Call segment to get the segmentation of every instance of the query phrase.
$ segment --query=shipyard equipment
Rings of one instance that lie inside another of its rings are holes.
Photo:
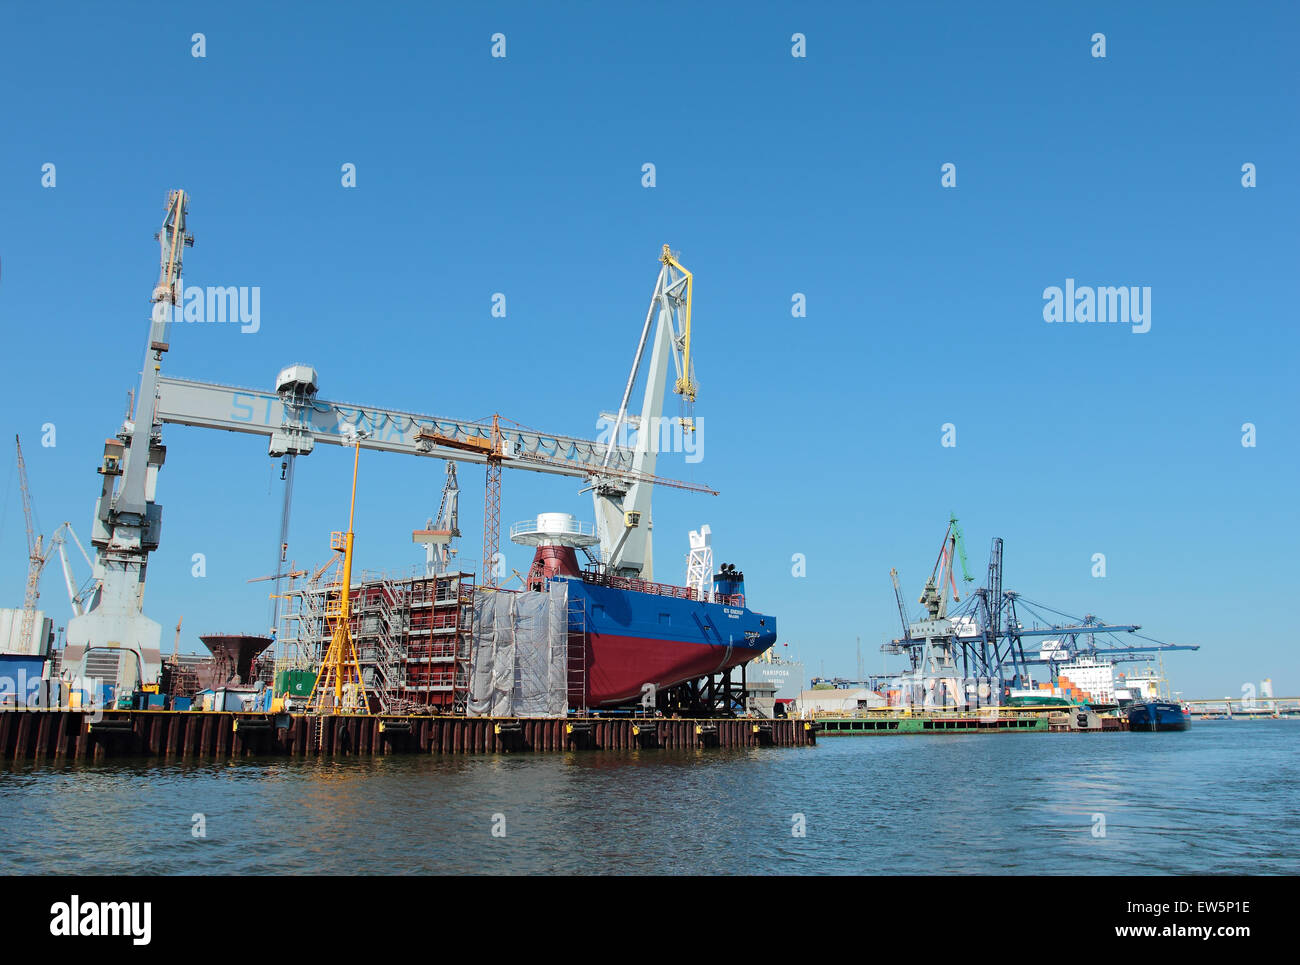
[[[43,534],[37,533],[27,475],[19,437],[15,435],[17,470],[25,521],[28,551],[28,568],[19,640],[21,646],[26,647],[34,634],[40,580],[49,556],[45,546]]]
[[[79,587],[73,575],[66,547],[69,538],[75,544],[93,571],[94,564],[69,522],[63,522],[47,539],[39,530],[32,501],[26,467],[19,437],[15,435],[16,461],[27,539],[28,567],[23,606],[19,622],[18,636],[14,642],[23,649],[34,645],[35,652],[42,653],[46,652],[47,640],[33,641],[34,635],[38,635],[37,619],[41,577],[54,554],[58,553],[73,615],[81,615],[92,586]]]
[[[67,623],[67,647],[79,649],[83,663],[90,650],[109,647],[135,655],[135,681],[155,682],[161,670],[161,627],[142,612],[148,556],[160,544],[161,508],[154,500],[158,473],[166,457],[155,409],[158,396],[162,357],[169,348],[169,330],[175,307],[180,302],[183,249],[193,245],[193,237],[186,232],[187,195],[181,190],[169,194],[163,225],[156,236],[161,250],[160,278],[153,291],[149,337],[132,419],[130,411],[116,435],[106,441],[101,465],[102,489],[96,504],[91,541],[97,551],[94,593],[85,612]]]
[[[986,583],[968,595],[964,606],[949,612],[944,584],[952,589],[954,603],[959,597],[951,575],[954,557],[965,559],[955,535],[956,519],[952,518],[937,565],[920,599],[928,607],[925,620],[908,622],[895,571],[891,571],[904,629],[903,636],[884,644],[883,652],[908,655],[910,668],[903,678],[932,688],[934,678],[951,687],[949,680],[985,680],[998,689],[1019,686],[1027,680],[1030,666],[1052,667],[1067,659],[1088,658],[1120,662],[1145,659],[1145,654],[1200,649],[1194,645],[1170,644],[1139,634],[1140,624],[1108,624],[1092,614],[1079,618],[1031,600],[1003,587],[1003,539],[992,539]],[[1121,634],[1143,640],[1143,644],[1129,643]]]
[[[700,599],[711,600],[713,595],[713,568],[714,564],[711,540],[711,526],[704,524],[697,530],[690,531],[689,536],[690,551],[687,558],[687,571],[686,586],[697,593]]]
[[[355,448],[348,526],[347,532],[331,534],[331,548],[343,553],[341,576],[337,592],[329,595],[326,615],[332,626],[332,636],[308,701],[308,711],[318,715],[344,713],[368,714],[370,710],[356,648],[351,634],[351,582],[354,542],[353,526],[355,514],[357,477],[361,444],[358,436]]]
[[[594,490],[597,531],[604,565],[612,575],[653,581],[651,526],[651,498],[656,460],[663,431],[672,427],[663,420],[662,411],[670,359],[677,375],[673,390],[682,397],[683,413],[676,422],[683,434],[695,432],[693,409],[698,387],[694,377],[691,349],[691,310],[693,277],[678,261],[666,244],[660,258],[662,264],[618,412],[614,419]],[[616,465],[617,442],[627,426],[636,429],[636,443],[630,454],[630,474],[618,475],[607,471]],[[647,347],[651,350],[646,366],[642,407],[639,416],[629,414],[629,402],[642,367]]]
[[[649,580],[653,574],[650,505],[655,485],[715,494],[708,486],[661,478],[654,473],[669,366],[677,369],[673,389],[681,398],[684,414],[671,424],[685,434],[697,431],[690,411],[698,391],[693,371],[691,317],[692,278],[667,245],[625,392],[609,439],[593,441],[532,430],[496,417],[489,423],[464,421],[391,409],[331,402],[319,397],[316,370],[297,363],[280,371],[273,391],[244,389],[162,375],[162,356],[169,350],[168,330],[181,296],[182,253],[194,240],[186,231],[187,195],[173,191],[158,238],[162,253],[159,281],[155,289],[145,363],[133,406],[116,435],[105,444],[92,542],[99,552],[95,565],[96,589],[85,613],[71,620],[68,629],[69,656],[84,662],[90,650],[106,648],[133,656],[119,672],[119,689],[159,679],[161,626],[143,614],[143,597],[148,558],[160,541],[161,508],[155,501],[158,474],[165,458],[161,427],[169,423],[259,435],[268,439],[268,455],[281,460],[285,492],[275,574],[278,600],[285,570],[295,457],[310,454],[318,443],[484,464],[488,467],[483,566],[489,586],[497,579],[500,477],[503,469],[516,468],[580,478],[593,495],[600,560],[611,578]],[[645,380],[640,415],[628,411],[631,394],[639,376]],[[634,445],[620,444],[619,433],[629,428],[637,432]],[[343,655],[339,679],[352,674]]]
[[[426,548],[426,577],[448,572],[453,558],[458,552],[454,544],[460,536],[458,509],[459,489],[455,462],[447,461],[446,466],[446,476],[437,517],[427,519],[425,529],[412,531],[413,542],[424,544]]]

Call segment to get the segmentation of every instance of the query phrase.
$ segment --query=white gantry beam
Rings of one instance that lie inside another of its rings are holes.
[[[441,446],[427,438],[430,434],[462,441],[474,439],[490,442],[493,425],[370,406],[356,405],[252,389],[160,376],[155,420],[159,422],[226,430],[268,437],[270,455],[310,452],[314,444],[350,445],[349,438],[360,434],[362,448],[474,463],[487,462],[486,453]],[[504,466],[575,477],[624,473],[634,468],[635,452],[627,447],[610,447],[606,443],[501,426],[505,452]]]

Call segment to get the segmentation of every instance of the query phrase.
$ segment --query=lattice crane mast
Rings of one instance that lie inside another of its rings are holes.
[[[47,558],[44,547],[44,537],[36,529],[27,474],[19,437],[15,435],[17,466],[26,530],[28,550],[28,569],[19,641],[19,646],[25,647],[30,643],[34,630],[36,609],[39,598],[39,584]]]
[[[370,710],[356,646],[351,633],[351,580],[354,544],[353,526],[355,515],[357,476],[359,465],[360,439],[354,437],[354,461],[348,527],[346,533],[335,532],[331,534],[331,549],[342,552],[342,566],[337,590],[327,597],[326,618],[333,624],[330,644],[323,658],[320,669],[307,702],[308,712],[318,715],[337,714],[369,714]],[[316,733],[317,741],[321,739],[321,728],[318,723]]]

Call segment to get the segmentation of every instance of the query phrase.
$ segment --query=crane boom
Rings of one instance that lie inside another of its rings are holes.
[[[903,632],[903,638],[906,639],[910,637],[910,628],[906,613],[906,609],[898,575],[896,568],[891,568],[890,574],[894,589]]]
[[[966,583],[974,582],[974,578],[970,571],[962,532],[958,524],[958,520],[955,514],[950,514],[950,524],[954,539],[954,545],[959,556],[963,572],[963,578]]]
[[[156,680],[161,670],[161,626],[143,613],[143,598],[149,554],[159,545],[162,511],[154,499],[158,473],[165,459],[157,413],[162,357],[169,349],[168,337],[175,306],[181,299],[183,250],[195,242],[186,227],[188,197],[183,190],[169,192],[163,224],[155,236],[160,246],[160,273],[151,298],[152,306],[146,352],[133,407],[115,437],[106,441],[100,469],[102,491],[96,506],[91,541],[98,551],[94,572],[96,588],[85,613],[73,617],[67,625],[66,644],[80,652],[83,667],[90,649],[111,646],[136,658],[119,672],[118,686]]]
[[[43,550],[43,537],[36,530],[27,473],[19,437],[15,435],[17,467],[26,528],[29,563],[18,646],[25,649],[30,643],[34,632],[36,607],[39,597],[39,584],[47,556]]]

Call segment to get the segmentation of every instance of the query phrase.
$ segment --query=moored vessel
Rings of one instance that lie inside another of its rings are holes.
[[[1188,730],[1190,723],[1190,710],[1186,705],[1170,700],[1153,699],[1134,702],[1126,710],[1130,731],[1179,731]]]

